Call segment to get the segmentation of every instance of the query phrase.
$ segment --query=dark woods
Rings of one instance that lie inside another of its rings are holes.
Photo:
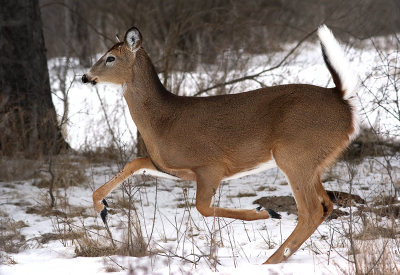
[[[141,1],[127,0],[107,1],[103,0],[91,1],[67,0],[63,1],[41,0],[41,7],[48,57],[72,55],[79,57],[82,65],[88,66],[89,56],[96,52],[102,52],[112,44],[117,33],[122,35],[128,27],[136,25],[144,35],[146,48],[160,72],[172,69],[185,70],[188,62],[193,66],[198,63],[214,63],[216,56],[226,50],[235,51],[239,50],[249,53],[264,53],[268,51],[279,49],[281,42],[297,41],[324,22],[330,26],[341,40],[348,40],[350,36],[363,39],[400,31],[400,3],[396,0],[360,0],[350,1],[340,0],[324,1],[306,0],[302,1],[288,0],[252,0],[248,1],[198,0],[187,1],[179,0],[172,1],[152,0]]]

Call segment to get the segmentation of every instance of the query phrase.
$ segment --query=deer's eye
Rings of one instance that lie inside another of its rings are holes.
[[[108,56],[106,60],[106,64],[107,63],[115,61],[115,57],[111,56]]]

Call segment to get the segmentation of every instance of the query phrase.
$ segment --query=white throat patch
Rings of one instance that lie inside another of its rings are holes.
[[[124,82],[121,86],[120,90],[122,95],[124,96],[127,90],[127,84],[125,83]]]

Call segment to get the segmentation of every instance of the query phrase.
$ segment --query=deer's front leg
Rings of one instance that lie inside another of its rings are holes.
[[[126,164],[124,168],[115,176],[109,181],[105,184],[98,188],[93,194],[93,201],[95,210],[99,213],[101,212],[103,221],[105,220],[106,213],[105,210],[106,203],[103,199],[132,174],[141,169],[157,170],[149,158],[138,158],[133,160]]]
[[[272,218],[280,218],[280,215],[274,211],[270,209],[266,210],[250,209],[231,209],[211,206],[212,197],[214,196],[221,180],[222,180],[222,176],[216,170],[209,168],[211,169],[203,169],[200,171],[196,171],[197,180],[196,203],[196,208],[203,216],[210,217],[208,216],[223,217],[244,220],[248,221],[253,220]]]

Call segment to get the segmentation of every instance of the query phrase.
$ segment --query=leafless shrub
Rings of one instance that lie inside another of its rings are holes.
[[[341,219],[341,223],[336,225],[330,224],[333,228],[332,232],[342,235],[342,246],[347,247],[348,250],[346,254],[338,253],[342,258],[347,260],[348,265],[337,265],[337,267],[343,274],[397,274],[399,269],[398,263],[399,259],[398,251],[398,240],[400,237],[398,230],[399,218],[394,216],[384,216],[377,214],[382,212],[374,201],[369,201],[364,201],[362,205],[352,203],[347,205],[347,210],[350,214]],[[348,165],[350,178],[347,183],[351,194],[354,187],[354,179],[356,172],[354,165]],[[374,199],[379,202],[383,199],[379,195]],[[339,224],[340,228],[335,227]]]
[[[138,186],[138,181],[128,179],[122,186],[123,191],[123,195],[128,203],[126,208],[122,208],[124,215],[127,219],[126,235],[124,233],[124,238],[122,246],[119,249],[121,254],[138,257],[142,257],[148,255],[148,247],[150,240],[147,243],[144,237],[142,226],[142,222],[139,217],[138,210],[134,203],[135,198],[138,194],[140,186]]]
[[[75,75],[75,71],[77,67],[72,58],[69,49],[64,55],[64,57],[58,58],[53,59],[51,65],[49,69],[52,73],[50,76],[50,80],[52,84],[52,94],[62,103],[63,109],[62,113],[58,118],[58,124],[62,131],[64,138],[68,138],[68,133],[67,129],[68,121],[70,115],[69,110],[69,93],[75,78],[71,77],[71,73]]]
[[[21,248],[25,247],[26,243],[25,240],[25,236],[20,233],[21,228],[28,226],[22,221],[16,221],[11,218],[6,217],[2,214],[0,217],[0,251],[3,251],[7,253],[18,253]]]
[[[66,188],[74,186],[81,186],[88,181],[85,171],[86,171],[87,163],[85,160],[74,160],[67,156],[63,156],[63,157],[54,161],[50,169],[43,169],[40,177],[35,180],[34,185],[40,188],[48,188],[51,182],[54,181],[54,188]],[[50,175],[50,170],[51,168],[53,175],[53,176]]]
[[[383,136],[392,136],[399,137],[400,133],[400,57],[400,53],[399,38],[395,33],[387,38],[385,38],[389,43],[395,41],[396,48],[390,50],[381,48],[378,44],[378,40],[370,39],[379,58],[379,62],[366,77],[363,81],[363,87],[373,100],[368,105],[364,105],[367,111],[370,112],[377,107],[380,111],[379,115],[394,123],[391,127],[385,123],[383,124],[380,122],[379,117],[370,125],[374,126],[375,130]]]
[[[56,195],[54,194],[58,188],[66,188],[74,186],[82,185],[88,181],[85,171],[86,161],[80,157],[76,158],[72,155],[64,155],[59,157],[49,156],[48,160],[47,167],[40,170],[39,169],[40,173],[35,180],[34,185],[40,188],[47,188],[49,195],[49,199],[44,199],[44,201],[47,201],[50,208],[56,207]]]

